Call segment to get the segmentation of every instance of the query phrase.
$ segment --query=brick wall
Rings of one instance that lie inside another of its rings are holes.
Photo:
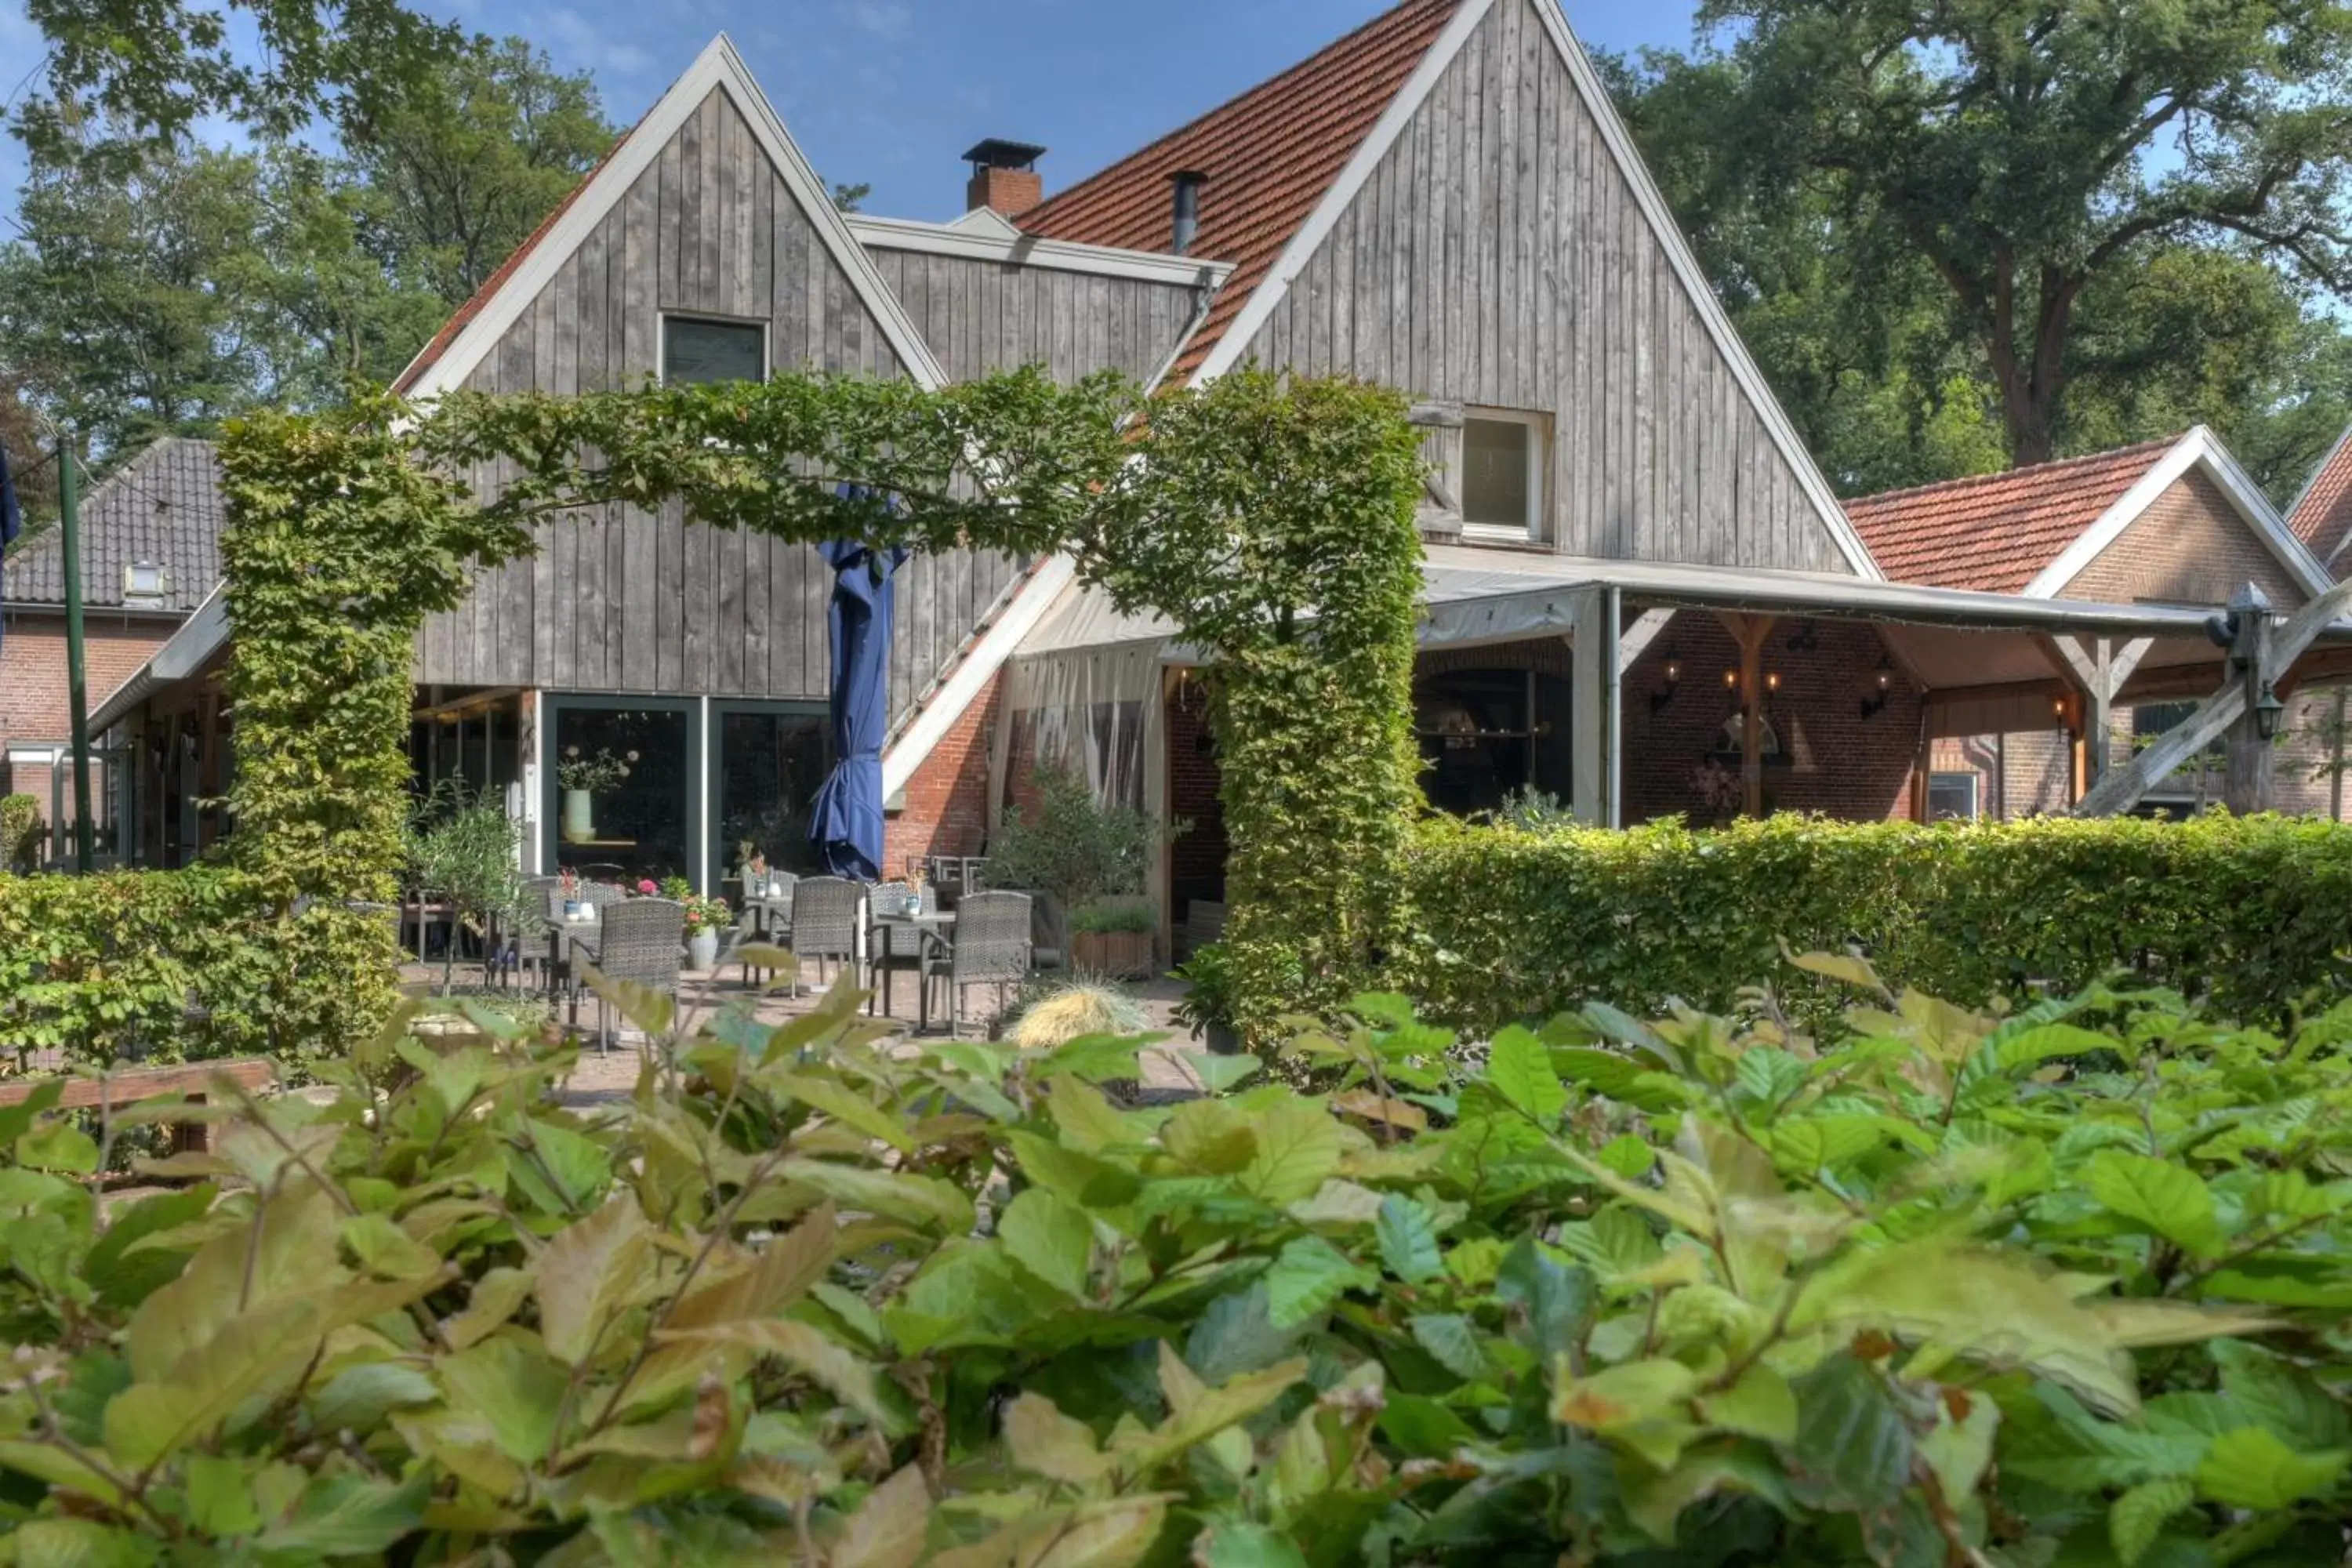
[[[977,855],[982,850],[986,831],[991,738],[998,718],[1003,676],[996,675],[920,764],[904,788],[904,808],[886,817],[884,872],[890,877],[903,876],[911,862],[924,857]]]
[[[70,724],[64,617],[61,614],[17,610],[7,612],[5,635],[0,635],[0,746],[11,743],[63,743],[70,738]],[[145,664],[176,627],[176,624],[148,620],[130,621],[93,613],[85,622],[85,674],[88,704],[93,710]]]
[[[2244,581],[2256,582],[2282,611],[2301,604],[2309,597],[2210,479],[2194,468],[2172,485],[2063,589],[2059,596],[2119,604],[2155,602],[2222,605]]]
[[[1845,819],[1868,820],[1909,815],[1909,782],[1919,733],[1921,700],[1898,674],[1883,708],[1866,718],[1860,710],[1886,652],[1875,631],[1864,625],[1825,620],[1810,623],[1811,647],[1791,647],[1809,624],[1786,620],[1776,625],[1763,647],[1762,669],[1780,675],[1780,688],[1767,698],[1765,713],[1778,733],[1788,765],[1766,767],[1764,788],[1768,810],[1810,810]],[[1723,675],[1740,667],[1738,645],[1711,613],[1684,610],[1651,642],[1622,679],[1622,785],[1625,818],[1629,824],[1680,813],[1699,823],[1718,816],[1702,801],[1693,776],[1725,739],[1724,725],[1736,710]],[[1679,660],[1683,674],[1672,700],[1653,711],[1652,696],[1665,690],[1664,668],[1670,657]]]

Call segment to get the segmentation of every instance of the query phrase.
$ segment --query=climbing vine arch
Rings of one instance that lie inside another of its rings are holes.
[[[1234,1005],[1244,1022],[1345,999],[1401,930],[1401,860],[1418,765],[1410,733],[1411,665],[1419,589],[1419,448],[1394,394],[1352,383],[1238,371],[1203,390],[1150,398],[1111,374],[1061,386],[1030,368],[929,392],[908,383],[791,374],[760,384],[634,389],[568,397],[458,394],[425,406],[375,393],[330,415],[267,414],[232,425],[220,443],[229,520],[224,534],[237,752],[233,851],[295,935],[288,983],[311,999],[290,1011],[346,1039],[389,1008],[394,959],[389,932],[349,906],[391,900],[399,866],[413,641],[426,615],[461,604],[477,570],[530,553],[536,521],[577,508],[680,501],[689,521],[809,542],[845,537],[926,547],[1066,552],[1126,610],[1157,609],[1213,658],[1212,718],[1223,752]]]

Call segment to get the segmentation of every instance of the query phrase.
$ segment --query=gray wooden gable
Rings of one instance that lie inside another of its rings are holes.
[[[1040,266],[1013,265],[887,247],[869,241],[866,248],[950,379],[961,380],[1034,363],[1065,383],[1099,369],[1115,369],[1140,383],[1149,380],[1171,359],[1193,320],[1200,296],[1197,286],[1087,274]]]
[[[560,266],[464,382],[477,390],[568,393],[636,384],[657,372],[664,311],[767,321],[773,368],[804,366],[886,377],[905,373],[882,328],[727,93],[713,89]],[[813,547],[685,524],[675,505],[656,515],[625,507],[541,526],[537,556],[482,574],[467,604],[430,620],[418,637],[419,682],[820,700],[828,687],[826,607],[831,582]],[[917,556],[901,576],[891,679],[894,704],[903,713],[1013,582],[1019,563],[996,553],[960,552]]]
[[[1545,542],[1562,554],[1847,573],[1855,569],[1824,514],[1835,505],[1799,449],[1749,363],[1736,363],[1716,334],[1729,325],[1702,308],[1608,138],[1622,126],[1602,124],[1563,54],[1576,47],[1536,9],[1555,0],[1495,0],[1247,343],[1260,360],[1314,372],[1345,372],[1402,388],[1417,398],[1548,412],[1553,424]]]

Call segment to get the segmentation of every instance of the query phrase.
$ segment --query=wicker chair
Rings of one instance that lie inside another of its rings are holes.
[[[874,884],[868,890],[869,941],[866,958],[869,990],[869,1012],[887,1013],[891,978],[899,971],[918,975],[918,984],[930,939],[924,931],[902,925],[887,926],[873,922],[875,913],[900,911],[913,888],[909,882],[893,881]],[[920,907],[925,912],[936,911],[938,905],[935,889],[928,885],[921,889]]]
[[[791,947],[800,963],[833,960],[837,964],[856,965],[866,889],[863,883],[837,877],[802,878],[794,887]]]
[[[684,906],[673,900],[645,897],[608,905],[604,909],[599,933],[573,939],[586,959],[608,979],[630,981],[661,993],[676,995],[681,966],[684,919]],[[615,1030],[612,1007],[600,1005],[600,1044],[608,1051]]]
[[[760,895],[746,895],[744,941],[791,949],[793,940],[793,900],[798,879],[791,873],[768,872],[766,891]],[[747,985],[752,983],[752,963],[744,963],[744,980]],[[790,981],[790,994],[797,994],[797,973]],[[754,904],[754,896],[761,901]]]
[[[924,1011],[928,1014],[929,984],[934,979],[943,979],[950,988],[949,1011],[950,1035],[961,1034],[965,988],[977,984],[997,986],[1001,1011],[1003,988],[1024,983],[1031,971],[1033,901],[1029,894],[1002,891],[968,894],[959,903],[952,943],[935,940],[924,966]]]

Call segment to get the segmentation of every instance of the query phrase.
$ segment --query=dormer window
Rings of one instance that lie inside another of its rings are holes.
[[[168,576],[160,565],[150,561],[141,560],[125,565],[123,569],[122,597],[126,605],[155,605],[163,602],[169,585]]]
[[[665,384],[680,385],[733,382],[757,382],[766,379],[767,328],[763,322],[667,316],[663,317],[662,378]]]

